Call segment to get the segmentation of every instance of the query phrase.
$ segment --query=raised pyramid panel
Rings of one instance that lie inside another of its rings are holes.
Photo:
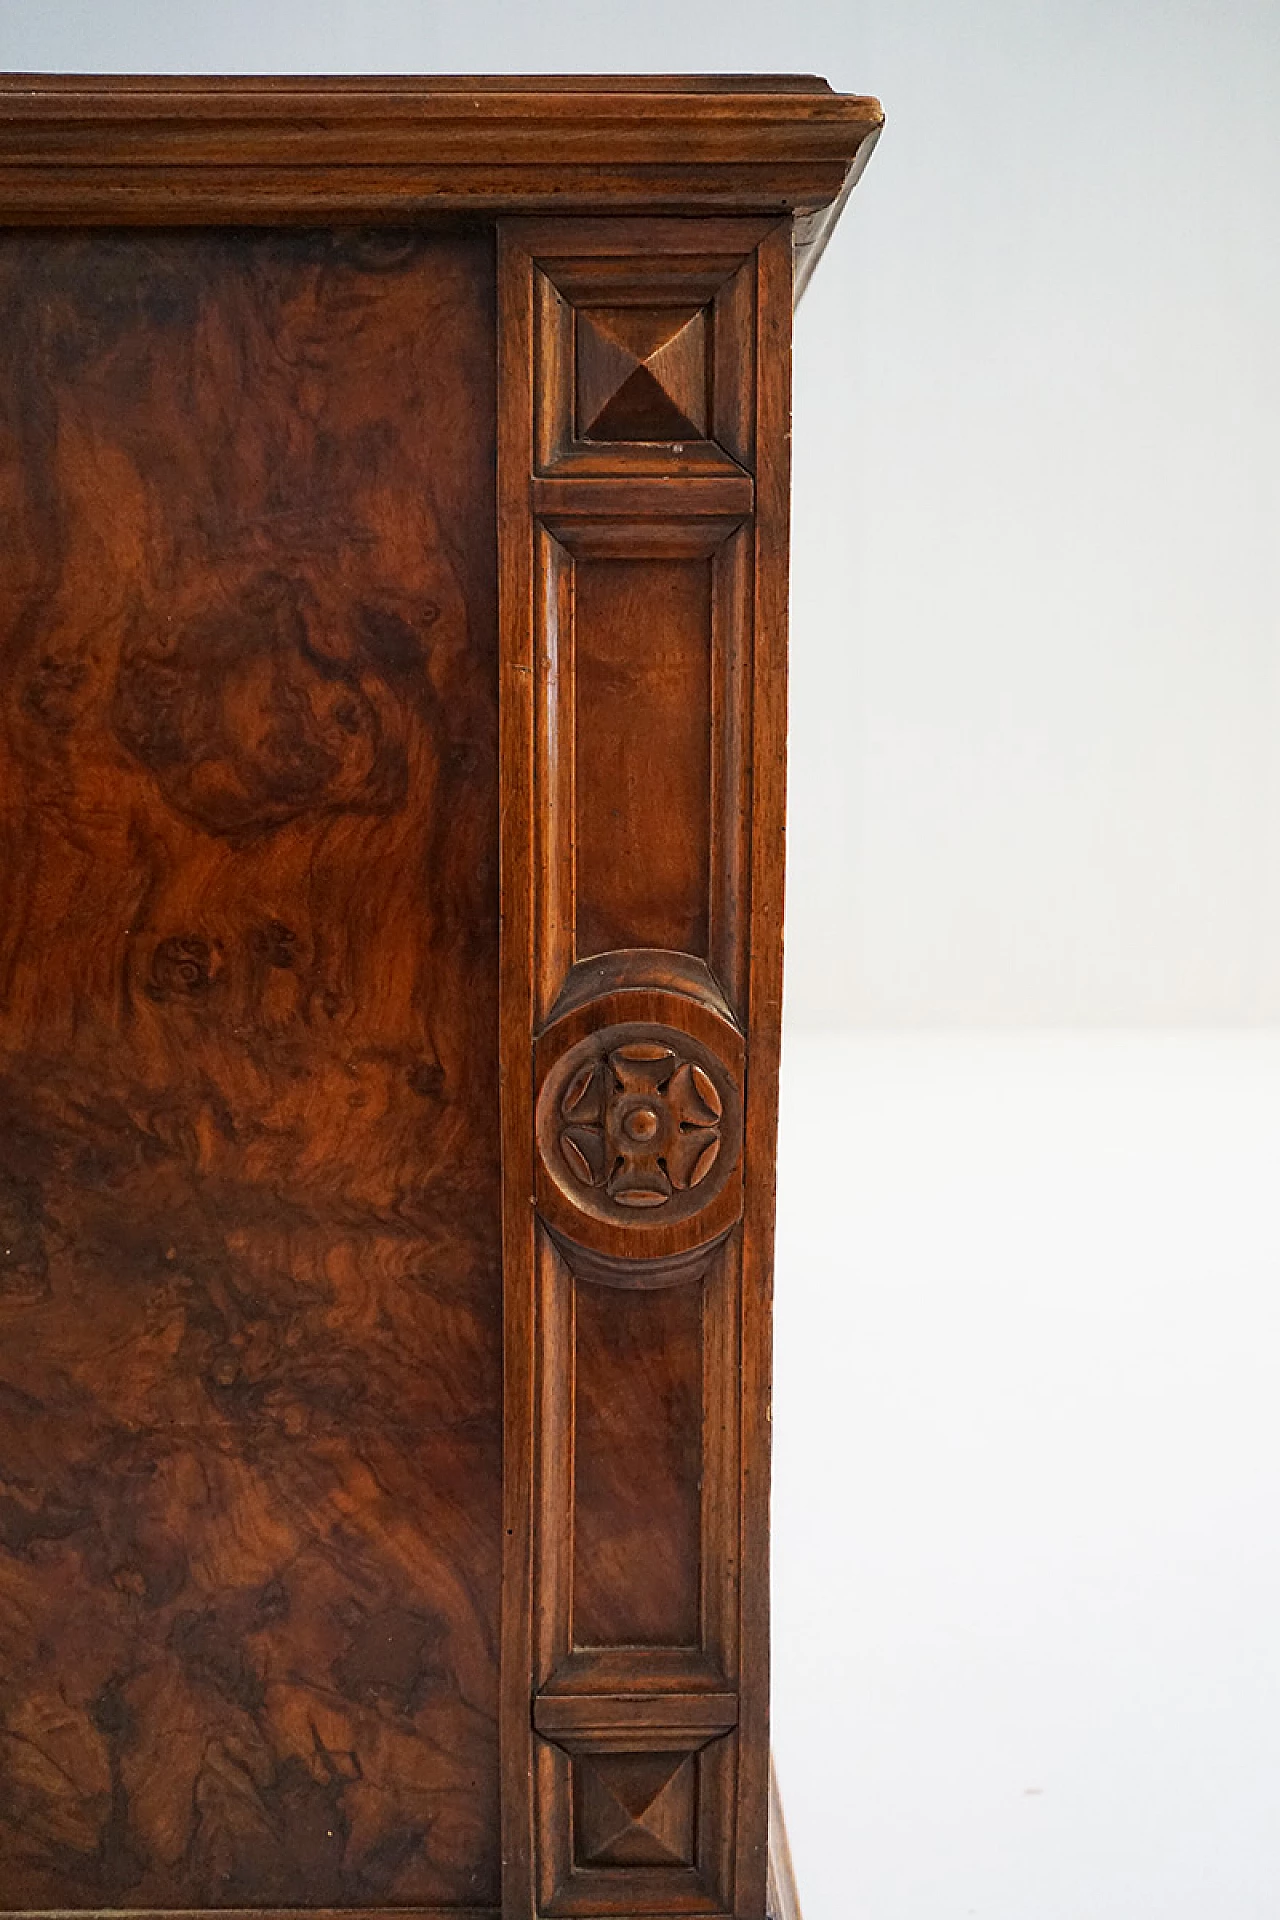
[[[536,260],[532,280],[535,365],[533,400],[535,459],[539,478],[721,476],[748,483],[755,467],[757,247],[762,230],[757,223],[717,222],[710,228],[682,222],[661,231],[637,226],[635,253],[603,238]]]
[[[691,1752],[578,1755],[574,1762],[574,1857],[579,1867],[680,1868],[694,1865],[696,1817],[696,1757]]]
[[[667,443],[707,438],[710,402],[708,309],[633,306],[629,307],[582,307],[576,313],[576,432],[585,441]]]

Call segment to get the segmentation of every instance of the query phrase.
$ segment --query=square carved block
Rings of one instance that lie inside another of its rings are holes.
[[[710,1686],[713,1670],[692,1649],[596,1649],[564,1664],[560,1674],[572,1691],[540,1694],[535,1703],[539,1878],[537,1911],[549,1920],[591,1920],[602,1911],[618,1916],[726,1916],[733,1912],[734,1835],[730,1813],[739,1785],[739,1694]]]
[[[585,308],[576,313],[576,427],[579,440],[605,442],[678,442],[707,439],[710,392],[707,308]]]
[[[746,475],[754,468],[756,247],[765,225],[738,219],[688,223],[648,221],[642,234],[627,221],[614,221],[607,230],[581,222],[572,254],[561,250],[565,238],[548,224],[523,223],[514,236],[534,261],[535,450],[537,472],[548,477],[702,473]]]
[[[660,1753],[578,1755],[573,1762],[574,1865],[578,1867],[693,1867],[696,1827],[696,1760],[690,1752]]]

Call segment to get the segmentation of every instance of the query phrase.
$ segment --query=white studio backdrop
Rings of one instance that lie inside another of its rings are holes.
[[[1274,1303],[1280,1258],[1280,1052],[1280,965],[1280,10],[1273,0],[678,0],[436,4],[434,0],[0,0],[0,65],[9,69],[161,72],[810,71],[885,100],[889,126],[802,305],[797,324],[787,1056],[779,1174],[775,1735],[808,1920],[1270,1920],[1280,1913],[1280,1547]]]

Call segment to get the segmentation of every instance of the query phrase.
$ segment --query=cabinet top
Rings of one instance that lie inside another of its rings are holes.
[[[673,76],[223,77],[2,75],[0,79],[0,221],[10,224],[202,224],[412,220],[433,214],[549,212],[773,212],[796,215],[798,247],[814,255],[877,136],[884,116],[876,99],[836,94],[821,78],[796,75]]]

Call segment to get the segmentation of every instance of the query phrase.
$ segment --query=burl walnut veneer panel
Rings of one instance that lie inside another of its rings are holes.
[[[768,1426],[774,1133],[780,1011],[790,320],[793,296],[876,135],[879,109],[808,80],[102,81],[0,79],[0,1912],[516,1920],[765,1920],[768,1823]]]
[[[11,1907],[497,1900],[497,1660],[501,1470],[497,1108],[496,736],[491,247],[391,234],[11,236],[0,248],[3,365],[0,1026],[0,1905]]]

